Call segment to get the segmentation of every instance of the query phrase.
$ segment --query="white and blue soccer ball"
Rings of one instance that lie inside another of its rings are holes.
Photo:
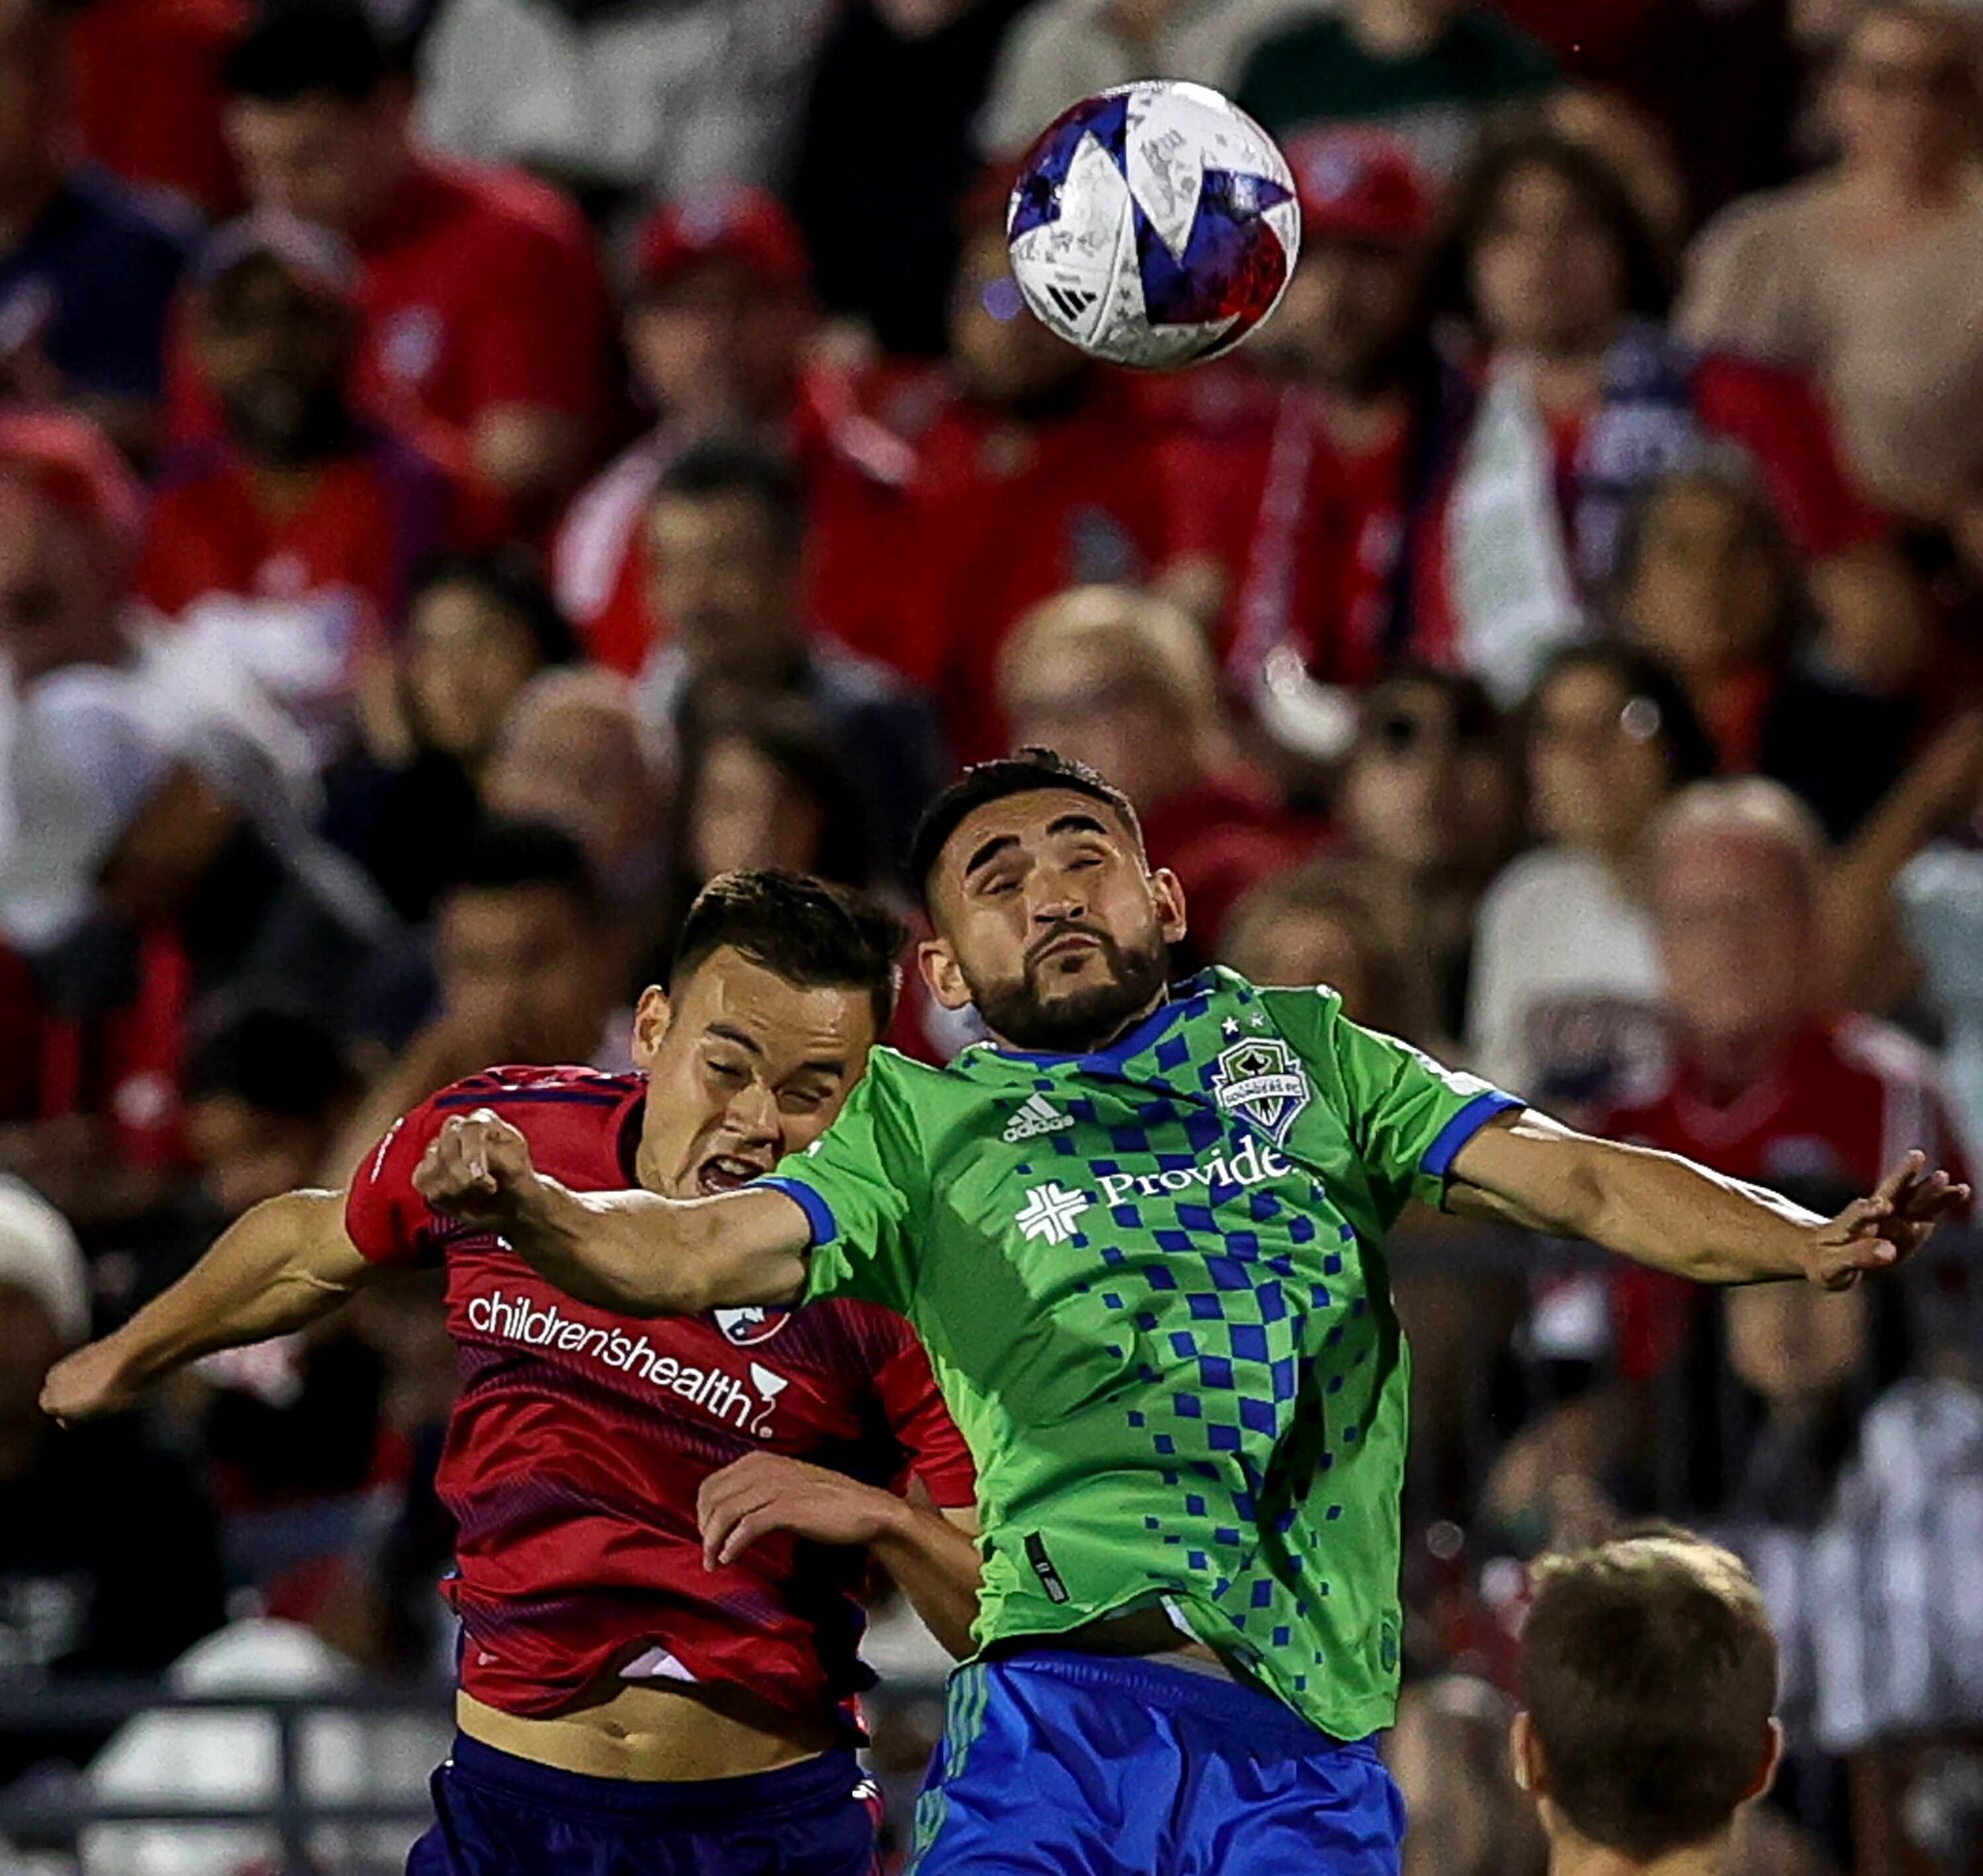
[[[1007,229],[1015,278],[1030,309],[1054,332],[1098,360],[1146,370],[1174,369],[1219,356],[1255,331],[1279,304],[1300,252],[1300,217],[1294,177],[1277,145],[1257,123],[1216,91],[1191,82],[1145,81],[1105,91],[1061,113],[1028,152],[1009,206]]]

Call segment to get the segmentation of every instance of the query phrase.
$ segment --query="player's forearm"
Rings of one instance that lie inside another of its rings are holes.
[[[1579,1137],[1572,1148],[1577,1160],[1565,1182],[1565,1204],[1546,1209],[1564,1214],[1548,1221],[1556,1231],[1586,1239],[1644,1265],[1697,1282],[1724,1285],[1808,1277],[1815,1233],[1827,1222],[1770,1190],[1720,1175],[1670,1154]]]
[[[193,1269],[106,1340],[131,1388],[142,1388],[211,1353],[306,1329],[341,1307],[362,1283],[367,1266],[320,1253],[328,1231],[334,1228],[341,1239],[342,1194],[298,1191],[256,1205],[222,1235]]]
[[[872,1542],[871,1551],[908,1598],[920,1617],[948,1652],[960,1660],[973,1653],[972,1627],[977,1614],[981,1561],[977,1540],[941,1514],[903,1499],[896,1499],[886,1528]]]
[[[768,1194],[735,1194],[716,1199],[676,1201],[642,1190],[579,1193],[540,1175],[499,1227],[506,1242],[540,1274],[577,1300],[621,1314],[642,1317],[695,1314],[711,1308],[790,1302],[803,1282],[803,1265],[793,1250],[759,1245],[752,1215],[766,1201],[797,1214],[791,1203]]]

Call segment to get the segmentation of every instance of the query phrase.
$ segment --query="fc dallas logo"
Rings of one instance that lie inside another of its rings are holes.
[[[789,1310],[764,1305],[716,1310],[712,1314],[714,1323],[727,1342],[738,1347],[753,1347],[768,1341],[782,1329],[790,1314]]]

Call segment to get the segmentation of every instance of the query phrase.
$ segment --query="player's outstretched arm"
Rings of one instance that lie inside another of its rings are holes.
[[[415,1187],[436,1211],[496,1232],[541,1275],[577,1300],[632,1316],[690,1315],[710,1308],[792,1303],[803,1291],[811,1230],[797,1202],[772,1189],[746,1189],[707,1199],[673,1201],[642,1190],[577,1193],[535,1170],[523,1135],[488,1108],[449,1119],[436,1134],[414,1176]]]
[[[306,1328],[333,1312],[379,1272],[352,1244],[344,1225],[345,1195],[326,1191],[298,1191],[256,1205],[224,1233],[195,1268],[111,1335],[74,1352],[49,1372],[40,1401],[45,1410],[66,1423],[116,1411],[130,1405],[145,1388],[204,1355]]]
[[[1835,1291],[1904,1261],[1924,1244],[1941,1218],[1968,1206],[1970,1191],[1911,1152],[1876,1189],[1829,1220],[1763,1188],[1721,1176],[1680,1157],[1580,1135],[1532,1111],[1519,1111],[1481,1130],[1457,1155],[1448,1194],[1449,1209],[1468,1216],[1589,1240],[1646,1265],[1703,1283],[1730,1284],[1801,1278]]]

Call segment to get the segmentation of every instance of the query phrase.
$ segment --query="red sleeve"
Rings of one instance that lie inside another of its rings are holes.
[[[432,1234],[436,1219],[413,1185],[413,1177],[437,1124],[436,1096],[396,1121],[361,1163],[348,1189],[344,1223],[352,1243],[369,1262],[386,1265],[414,1264],[428,1259],[435,1248]]]
[[[468,407],[474,413],[508,406],[541,408],[589,419],[600,410],[604,382],[605,296],[596,261],[583,241],[566,240],[547,230],[521,226],[487,244],[482,259],[483,286],[473,318],[462,335],[461,376]]]
[[[922,1481],[935,1505],[946,1510],[975,1505],[975,1472],[970,1453],[942,1402],[922,1348],[905,1319],[894,1319],[896,1350],[879,1368],[874,1383],[892,1433],[910,1454],[910,1469]]]
[[[1886,520],[1856,488],[1843,466],[1828,411],[1810,381],[1801,374],[1717,355],[1702,360],[1695,378],[1695,409],[1703,426],[1744,446],[1756,463],[1794,545],[1807,557],[1824,558],[1886,535]]]

